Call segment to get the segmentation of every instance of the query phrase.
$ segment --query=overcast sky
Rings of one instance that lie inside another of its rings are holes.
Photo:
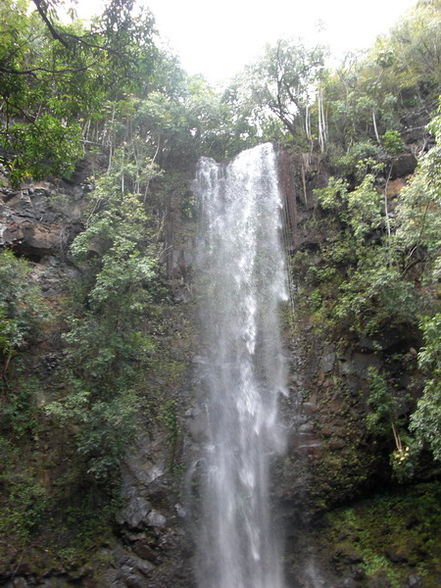
[[[270,0],[263,2],[252,0],[138,0],[152,9],[161,36],[178,55],[184,68],[190,73],[202,73],[210,82],[220,82],[232,76],[261,53],[266,43],[282,38],[301,37],[312,42],[319,41],[330,46],[332,53],[339,54],[349,50],[368,47],[379,34],[386,33],[391,26],[399,21],[407,9],[415,4],[416,0]],[[78,0],[78,16],[89,16],[91,11],[100,12],[101,0]]]

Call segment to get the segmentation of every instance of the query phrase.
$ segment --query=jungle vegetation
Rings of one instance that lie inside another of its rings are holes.
[[[178,194],[191,217],[187,180],[199,155],[226,158],[267,139],[294,153],[316,153],[330,176],[326,185],[316,191],[316,222],[326,235],[314,251],[298,251],[290,262],[299,281],[296,308],[311,315],[314,326],[342,347],[368,338],[380,353],[385,332],[412,332],[412,343],[386,356],[390,369],[369,371],[366,428],[390,447],[391,473],[403,482],[413,475],[421,454],[438,463],[441,459],[441,315],[439,282],[441,275],[441,111],[437,105],[441,91],[441,0],[420,0],[406,18],[366,52],[349,55],[337,68],[329,68],[325,47],[310,47],[300,40],[282,40],[266,48],[260,60],[241,71],[222,93],[216,93],[201,76],[188,76],[176,57],[162,46],[151,12],[139,10],[133,0],[111,0],[101,16],[88,25],[75,19],[67,24],[56,17],[61,3],[47,0],[3,0],[0,6],[0,154],[2,181],[16,187],[36,180],[70,176],[81,159],[91,159],[95,172],[84,228],[73,242],[68,256],[82,273],[56,320],[63,325],[63,358],[49,386],[30,372],[27,356],[51,314],[43,295],[28,277],[32,263],[8,250],[0,253],[0,348],[1,358],[0,473],[4,512],[0,527],[25,542],[64,494],[48,496],[35,475],[36,462],[17,468],[24,454],[52,426],[68,432],[75,472],[65,484],[92,489],[86,511],[107,502],[119,480],[118,465],[139,429],[139,403],[174,427],[173,415],[144,400],[149,371],[160,362],[165,308],[173,303],[163,277],[161,230],[162,208],[171,190]],[[404,361],[412,361],[424,379],[412,398],[402,397],[393,377]],[[413,156],[419,164],[398,195],[389,193],[392,174],[402,156]],[[85,521],[83,537],[90,533]]]

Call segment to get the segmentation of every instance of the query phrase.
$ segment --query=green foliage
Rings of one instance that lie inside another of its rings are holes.
[[[388,69],[389,76],[397,77],[402,88],[413,89],[418,96],[420,96],[435,86],[439,87],[440,80],[439,72],[441,41],[441,7],[439,1],[421,1],[408,13],[408,17],[395,27],[392,31],[389,39],[378,42],[384,53],[385,42],[389,41],[389,50],[392,57],[391,65]]]
[[[323,151],[326,145],[349,174],[360,160],[396,155],[402,146],[397,134],[403,105],[410,96],[417,101],[435,95],[440,81],[432,62],[438,60],[439,6],[435,3],[422,3],[387,37],[381,39],[367,57],[349,56],[336,71],[325,70],[323,48],[308,48],[301,42],[280,41],[267,48],[261,59],[246,69],[222,96],[217,95],[200,77],[187,77],[178,65],[176,57],[157,47],[154,41],[154,21],[150,12],[137,9],[132,1],[112,0],[99,19],[88,28],[77,22],[63,26],[55,17],[56,1],[44,6],[52,31],[41,20],[39,14],[27,12],[25,2],[7,0],[2,10],[3,35],[0,47],[0,70],[4,91],[2,148],[14,181],[51,174],[70,174],[82,148],[78,132],[81,124],[86,144],[95,143],[113,150],[125,140],[136,138],[139,149],[148,146],[149,158],[157,154],[161,166],[203,153],[220,157],[231,155],[261,139],[276,138],[283,143],[294,141],[298,148],[311,149],[319,142]],[[135,106],[136,124],[131,126],[124,115],[119,118],[120,106],[134,99],[140,102]],[[356,143],[370,146],[370,155],[357,154]],[[65,130],[65,144],[59,142],[60,124]],[[58,151],[65,152],[65,163],[59,156]]]
[[[426,376],[426,379],[422,395],[418,402],[416,411],[412,414],[410,428],[421,443],[425,443],[431,450],[435,459],[441,462],[441,312],[423,319],[421,326],[423,332],[424,344],[418,355],[419,364]]]
[[[80,141],[81,133],[80,126],[76,123],[67,124],[48,114],[43,114],[31,125],[19,122],[14,123],[10,126],[5,148],[12,155],[9,163],[11,170],[10,180],[16,184],[21,180],[31,177],[37,180],[53,175],[68,177],[74,169],[75,164],[81,156],[83,152]]]
[[[404,144],[398,131],[388,130],[382,135],[382,139],[383,145],[386,151],[391,155],[397,155],[404,151]]]
[[[330,178],[327,187],[314,191],[322,207],[326,210],[330,210],[336,213],[340,221],[349,224],[351,235],[359,245],[363,245],[368,234],[384,227],[384,219],[382,213],[382,196],[375,184],[375,177],[371,174],[367,174],[359,185],[354,189],[350,191],[347,182],[341,179]]]
[[[148,10],[136,15],[133,0],[122,2],[115,0],[110,2],[102,16],[87,29],[79,21],[64,26],[53,20],[54,12],[46,13],[51,27],[41,20],[39,14],[27,10],[27,3],[19,0],[6,0],[0,9],[0,29],[2,40],[0,44],[0,93],[3,103],[0,119],[2,130],[0,134],[0,154],[10,170],[12,182],[17,183],[30,177],[39,179],[48,175],[68,176],[83,153],[82,130],[90,127],[90,123],[104,118],[109,101],[119,102],[130,92],[149,92],[152,86],[158,53],[153,41],[153,19]],[[48,5],[39,3],[44,11]]]
[[[436,139],[435,145],[421,158],[416,172],[396,200],[392,204],[380,189],[381,181],[366,169],[366,160],[359,160],[360,181],[355,186],[343,178],[331,178],[325,188],[315,191],[323,215],[316,223],[327,236],[319,242],[313,264],[307,252],[295,255],[293,270],[304,279],[298,291],[299,304],[313,317],[314,324],[345,345],[356,340],[369,342],[384,361],[384,373],[369,372],[370,397],[366,426],[376,436],[393,445],[390,460],[396,479],[403,481],[411,477],[417,468],[422,446],[430,449],[436,461],[441,458],[440,433],[441,412],[440,397],[440,341],[439,284],[441,261],[440,218],[441,196],[440,155],[441,119],[437,113],[429,126]],[[418,329],[424,341],[418,357],[425,380],[415,411],[415,400],[393,385],[397,368],[381,342],[393,332],[400,338],[400,345],[406,345],[406,332],[413,333],[413,342],[418,336]],[[402,150],[399,133],[390,131],[383,134],[383,142],[391,157]],[[346,169],[355,166],[352,160]]]
[[[369,395],[368,402],[369,411],[366,417],[366,424],[369,431],[376,436],[391,441],[393,438],[394,449],[390,455],[390,462],[394,477],[400,482],[407,482],[414,474],[420,448],[418,443],[410,437],[406,430],[409,398],[404,393],[398,393],[387,382],[384,375],[375,368],[371,366],[368,370]]]
[[[19,444],[30,440],[38,431],[38,412],[36,399],[41,387],[37,377],[29,375],[24,366],[23,353],[37,338],[46,317],[45,306],[39,289],[30,276],[31,269],[30,264],[23,259],[16,258],[11,251],[3,250],[0,254],[0,356],[1,360],[0,407],[0,533],[20,543],[27,541],[42,520],[47,504],[45,490],[25,465],[19,464]]]
[[[422,585],[430,587],[437,585],[440,572],[438,530],[441,521],[440,498],[440,484],[436,483],[424,484],[401,488],[399,492],[378,496],[357,503],[351,507],[338,509],[326,516],[326,524],[320,528],[318,542],[327,550],[331,550],[333,566],[338,569],[347,566],[348,571],[354,559],[358,559],[360,567],[365,571],[369,582],[375,585],[387,581],[389,585],[399,588],[405,584],[409,575],[416,574],[422,578]]]
[[[138,400],[133,391],[108,389],[108,398],[97,399],[97,393],[85,390],[80,387],[84,382],[71,380],[69,394],[65,400],[52,403],[46,406],[46,411],[61,424],[69,426],[75,425],[78,429],[76,435],[76,442],[78,454],[83,457],[88,465],[86,472],[99,481],[118,478],[118,465],[128,445],[133,439],[137,429],[139,414],[137,416]]]
[[[338,210],[340,217],[342,212],[345,201],[347,197],[348,187],[347,182],[340,178],[338,179],[331,177],[328,182],[326,187],[316,191],[315,193],[322,207],[326,210]]]
[[[401,279],[401,275],[397,269],[387,267],[387,261],[381,254],[366,257],[366,266],[361,262],[358,269],[351,273],[350,277],[341,284],[340,289],[341,296],[335,307],[336,319],[343,320],[351,329],[361,334],[372,336],[379,335],[384,327],[390,328],[414,323],[417,304],[413,285]]]
[[[375,183],[375,176],[367,174],[358,186],[351,190],[346,180],[331,178],[325,188],[316,191],[316,195],[322,208],[330,213],[338,220],[338,224],[329,227],[327,231],[328,239],[320,245],[321,260],[307,271],[307,278],[311,286],[316,288],[312,295],[320,302],[318,312],[319,320],[336,332],[346,329],[364,336],[375,336],[381,334],[383,328],[402,325],[414,321],[418,304],[413,284],[403,279],[396,252],[391,246],[387,231],[384,209],[384,198]]]
[[[390,428],[392,423],[396,423],[398,419],[400,405],[397,398],[389,391],[384,377],[379,373],[377,369],[373,367],[368,367],[368,380],[370,391],[368,402],[370,410],[366,418],[367,429],[377,434],[385,435],[391,433]]]
[[[326,113],[325,121],[328,152],[343,174],[353,173],[357,159],[351,153],[356,144],[369,145],[377,148],[377,153],[382,160],[391,159],[403,151],[404,145],[400,136],[403,129],[402,121],[413,112],[416,122],[421,111],[429,112],[441,91],[441,83],[439,63],[441,51],[441,5],[437,2],[419,2],[388,35],[379,38],[373,48],[368,52],[347,55],[342,64],[335,69],[324,71],[321,76],[322,97]],[[317,122],[312,121],[313,128],[317,128]]]
[[[41,384],[37,378],[21,374],[21,370],[15,366],[14,382],[13,389],[8,390],[8,395],[1,407],[0,418],[0,433],[5,435],[5,437],[17,440],[26,436],[35,434],[38,430],[38,411],[36,407],[36,399],[38,394],[41,390]]]
[[[215,92],[200,76],[187,76],[180,66],[176,57],[156,45],[154,19],[147,9],[139,9],[132,0],[111,0],[101,16],[88,27],[77,20],[66,26],[56,20],[57,2],[39,3],[40,13],[30,11],[25,0],[6,0],[0,8],[0,96],[3,104],[0,113],[0,157],[5,164],[14,185],[31,178],[40,179],[52,175],[69,177],[85,149],[97,148],[109,154],[109,168],[117,150],[126,151],[127,173],[134,172],[136,182],[142,182],[143,163],[153,160],[163,168],[183,168],[203,154],[224,158],[255,140],[255,126],[239,120],[229,100]],[[40,19],[42,10],[46,18]]]
[[[57,35],[22,0],[4,0],[0,8],[0,154],[13,182],[56,175],[69,176],[85,147],[94,149],[105,172],[96,182],[85,230],[75,238],[70,259],[83,271],[65,320],[64,359],[52,383],[53,400],[44,412],[75,440],[78,480],[86,469],[92,489],[116,479],[119,462],[141,426],[154,420],[167,431],[173,446],[179,434],[178,399],[168,394],[182,375],[184,362],[170,359],[169,341],[164,334],[163,295],[159,273],[159,221],[151,212],[164,209],[164,200],[182,193],[182,211],[192,219],[192,203],[184,172],[200,154],[223,158],[269,138],[301,151],[326,150],[336,177],[316,193],[319,205],[311,228],[324,236],[314,252],[298,252],[291,264],[299,277],[298,304],[308,308],[315,326],[346,345],[367,340],[381,356],[384,333],[415,331],[421,313],[427,315],[420,327],[425,343],[418,357],[427,381],[410,426],[416,440],[414,444],[406,429],[412,403],[397,390],[387,372],[369,371],[368,430],[383,442],[395,441],[391,462],[398,478],[404,479],[414,467],[414,455],[423,442],[440,460],[440,318],[437,297],[440,277],[441,114],[429,125],[438,143],[422,159],[413,179],[395,202],[389,202],[382,190],[392,162],[403,151],[408,108],[424,113],[440,90],[440,2],[419,2],[413,13],[365,55],[349,56],[335,71],[325,70],[324,50],[282,40],[267,49],[260,60],[245,70],[221,96],[199,76],[186,76],[174,55],[155,46],[154,22],[150,12],[137,13],[132,2],[113,0],[95,23],[62,25],[51,11],[47,13]],[[10,358],[26,347],[37,335],[43,308],[37,289],[30,284],[28,264],[7,252],[0,254],[0,349],[6,372]],[[41,385],[24,371],[17,375],[2,407],[1,431],[19,443],[38,432],[41,418],[34,401]],[[0,481],[7,490],[5,528],[27,537],[38,525],[46,505],[42,486],[20,470],[15,491],[10,473]],[[342,458],[330,458],[325,475],[335,477],[342,493],[365,480],[367,468],[352,446]],[[78,543],[96,540],[97,503],[91,498],[66,510],[69,526],[81,521]],[[383,569],[397,582],[390,563],[369,544],[363,544],[363,565],[370,576]],[[0,456],[7,461],[17,450],[0,436]],[[75,547],[67,547],[66,559],[75,558]]]
[[[375,186],[375,179],[373,175],[367,174],[359,185],[354,190],[348,191],[348,185],[342,180],[335,180],[331,178],[327,187],[321,190],[317,190],[316,194],[323,208],[334,210],[337,214],[340,220],[348,224],[351,230],[351,234],[358,243],[362,245],[367,234],[383,227],[381,194]]]
[[[292,42],[282,39],[272,46],[267,46],[262,58],[246,68],[229,90],[230,97],[234,96],[236,111],[241,113],[242,121],[252,122],[264,137],[280,138],[286,131],[300,144],[308,145],[311,138],[309,131],[304,129],[308,127],[309,109],[314,102],[314,98],[324,65],[324,50],[320,47],[309,48],[300,41]],[[281,126],[271,123],[274,116],[279,119]]]
[[[34,13],[27,13],[27,3],[7,0],[0,9],[1,34],[0,57],[1,95],[4,106],[0,117],[3,129],[0,138],[1,154],[11,170],[11,179],[16,183],[30,176],[34,176],[38,179],[48,174],[68,175],[82,152],[80,141],[80,128],[78,122],[72,119],[92,101],[90,92],[86,88],[88,83],[90,88],[92,84],[86,79],[84,55],[62,52],[55,41],[48,38],[43,25]],[[73,80],[76,69],[80,75]]]
[[[30,535],[42,521],[49,503],[43,486],[35,477],[35,471],[26,469],[17,462],[18,457],[17,452],[12,443],[0,436],[0,454],[2,458],[0,462],[0,486],[2,490],[0,501],[0,532],[4,538],[8,536],[11,541],[17,540],[22,544],[29,539]]]
[[[141,172],[126,152],[117,152],[113,159],[113,168],[98,181],[91,197],[91,215],[86,229],[78,235],[72,246],[72,253],[76,262],[82,265],[85,277],[82,288],[78,291],[73,313],[68,322],[69,327],[64,336],[66,355],[63,368],[59,375],[66,389],[63,397],[46,407],[47,412],[61,424],[75,425],[77,452],[86,460],[88,473],[98,480],[106,480],[117,474],[117,466],[137,430],[139,415],[139,396],[138,376],[145,368],[154,346],[145,321],[157,286],[156,259],[158,253],[151,239],[153,224],[146,212],[140,195],[124,191],[127,186],[138,186],[140,190],[158,173],[150,161]]]
[[[321,207],[328,216],[327,239],[319,244],[319,257],[313,265],[297,254],[295,262],[299,271],[306,271],[306,283],[309,290],[309,305],[315,321],[343,341],[348,340],[350,333],[382,342],[383,333],[392,330],[403,333],[408,329],[417,332],[420,315],[425,316],[419,326],[425,343],[419,354],[419,365],[427,377],[415,412],[410,414],[415,404],[401,394],[397,395],[394,386],[386,385],[388,375],[369,372],[370,392],[367,426],[375,435],[395,442],[390,462],[397,478],[403,481],[413,474],[422,445],[430,449],[437,461],[441,456],[439,441],[441,431],[440,383],[438,359],[441,341],[438,335],[441,326],[438,302],[441,252],[440,197],[441,193],[440,168],[440,118],[437,114],[429,126],[437,142],[421,159],[416,173],[400,195],[390,219],[385,196],[380,192],[375,176],[367,173],[355,188],[344,180],[331,178],[326,187],[315,192]],[[392,153],[401,151],[399,134],[389,133],[383,136],[386,148]],[[378,342],[377,352],[383,348]],[[304,299],[304,294],[300,291],[299,296]]]
[[[338,157],[335,163],[338,168],[344,176],[355,175],[358,180],[362,180],[366,173],[377,172],[381,170],[383,165],[380,161],[382,156],[382,152],[379,146],[368,140],[361,142],[355,142],[350,146],[345,154]]]
[[[71,535],[69,547],[64,548],[60,554],[63,560],[75,565],[81,557],[90,558],[90,550],[94,549],[94,558],[98,557],[95,550],[97,543],[103,545],[112,540],[111,531],[116,512],[121,505],[118,498],[109,499],[97,492],[97,488],[92,485],[81,492],[66,503],[63,521]]]
[[[402,192],[397,210],[396,233],[396,246],[402,250],[405,257],[405,273],[415,266],[419,265],[425,284],[432,289],[432,295],[436,295],[437,283],[440,276],[441,260],[441,175],[439,171],[441,163],[441,119],[438,113],[430,123],[429,127],[436,139],[436,143],[421,159],[417,170],[412,180]]]
[[[15,484],[8,497],[9,503],[14,506],[5,508],[0,519],[0,531],[3,536],[10,535],[18,535],[21,539],[25,539],[29,534],[42,520],[46,506],[45,494],[44,490],[39,484],[32,480],[27,478],[21,479],[15,479]]]
[[[31,269],[30,265],[25,260],[16,258],[12,252],[5,250],[0,253],[0,352],[7,357],[12,355],[24,347],[37,335],[38,329],[45,315],[45,307],[38,286],[30,281],[29,276]]]

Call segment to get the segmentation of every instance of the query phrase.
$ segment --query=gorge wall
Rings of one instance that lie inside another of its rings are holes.
[[[108,488],[109,482],[98,484],[84,470],[84,464],[75,449],[75,429],[60,426],[53,422],[43,408],[57,396],[57,371],[67,355],[63,334],[72,303],[72,290],[87,271],[73,260],[69,251],[72,240],[84,229],[88,207],[87,196],[93,185],[90,162],[83,162],[72,181],[47,181],[13,189],[3,175],[1,189],[1,244],[30,266],[27,282],[41,288],[42,303],[49,313],[38,330],[3,370],[2,410],[6,416],[15,411],[9,421],[5,415],[1,422],[2,434],[12,445],[2,445],[2,472],[0,585],[21,587],[28,586],[187,586],[191,585],[190,546],[184,530],[184,508],[182,504],[183,450],[182,420],[190,405],[191,383],[188,373],[191,366],[191,303],[187,302],[190,283],[185,281],[181,256],[192,253],[176,245],[171,254],[168,242],[169,270],[163,272],[165,294],[156,308],[156,316],[144,319],[161,350],[151,358],[143,395],[150,407],[139,406],[140,431],[121,467],[120,489]],[[184,231],[171,228],[181,210],[171,192],[165,239],[184,240]],[[23,398],[22,373],[28,382],[37,378],[31,398]],[[22,411],[33,422],[32,429],[19,425],[14,415]],[[103,243],[97,239],[88,256],[100,255]]]
[[[308,265],[320,264],[323,245],[333,239],[324,213],[313,191],[327,185],[332,169],[319,156],[280,153],[281,184],[284,189],[287,209],[285,239],[291,259],[304,255],[305,263],[291,265],[291,285],[298,307],[286,309],[286,341],[291,362],[290,377],[290,396],[282,406],[290,433],[288,454],[275,466],[273,491],[287,525],[287,555],[290,586],[435,586],[440,578],[436,547],[430,544],[440,509],[431,510],[439,490],[436,470],[423,465],[411,483],[400,485],[392,476],[389,461],[392,441],[377,438],[367,427],[370,387],[369,374],[371,368],[386,371],[402,397],[415,398],[421,389],[421,374],[417,369],[416,354],[421,342],[417,331],[403,328],[384,330],[379,337],[360,337],[353,333],[327,331],[300,298],[311,295],[304,287]],[[396,159],[386,189],[391,210],[416,166],[416,159],[409,154]]]
[[[185,499],[186,492],[193,492],[188,467],[199,453],[204,430],[194,374],[193,282],[192,273],[195,214],[182,206],[179,193],[169,192],[164,228],[163,285],[167,293],[154,327],[163,343],[160,356],[152,360],[145,388],[152,410],[145,418],[145,433],[138,435],[122,467],[122,491],[110,518],[92,523],[96,528],[77,537],[64,525],[67,514],[72,525],[80,524],[84,483],[68,479],[77,466],[70,432],[57,429],[43,416],[37,433],[16,434],[19,459],[9,464],[21,480],[31,478],[38,483],[38,489],[27,481],[28,502],[12,492],[3,504],[5,514],[13,512],[7,500],[24,502],[14,521],[32,515],[31,501],[49,497],[54,502],[44,510],[52,519],[43,521],[1,544],[0,584],[11,587],[44,586],[48,588],[74,585],[159,588],[191,586],[193,548],[189,526],[191,522]],[[419,485],[399,488],[387,473],[388,448],[370,436],[365,424],[369,366],[381,367],[397,349],[406,349],[406,362],[394,370],[404,390],[418,384],[415,358],[417,342],[413,333],[385,333],[381,348],[368,339],[343,346],[316,331],[310,316],[288,306],[283,309],[285,339],[290,363],[289,395],[281,407],[289,438],[287,454],[274,464],[272,494],[286,530],[286,564],[289,587],[348,586],[436,586],[441,572],[435,562],[436,548],[429,541],[441,514],[432,499],[438,491],[429,472],[422,472]],[[71,182],[33,184],[13,190],[4,178],[1,190],[2,243],[31,264],[30,279],[39,285],[54,317],[26,351],[25,374],[37,373],[44,385],[38,390],[37,406],[43,406],[52,398],[51,377],[64,354],[61,336],[64,327],[59,311],[64,306],[69,288],[82,271],[70,258],[69,245],[83,227],[90,170],[85,162]],[[317,243],[328,237],[320,229],[321,212],[312,190],[323,187],[330,174],[318,156],[280,153],[280,182],[285,195],[289,255],[305,250],[314,259]],[[395,197],[406,178],[391,178],[391,199]],[[99,510],[102,490],[97,489],[93,509]],[[68,500],[79,503],[77,511],[69,511]],[[292,283],[303,278],[292,270]],[[12,370],[7,377],[13,385],[16,376]],[[67,502],[60,501],[59,492],[66,494]]]

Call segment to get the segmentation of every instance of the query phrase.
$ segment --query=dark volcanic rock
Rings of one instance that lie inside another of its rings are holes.
[[[81,186],[71,186],[61,183],[57,185],[45,182],[25,186],[19,190],[12,190],[6,187],[0,188],[0,246],[12,248],[16,253],[28,258],[33,261],[38,261],[43,257],[49,255],[58,255],[66,250],[73,238],[81,228],[81,221],[84,208],[83,191]]]

